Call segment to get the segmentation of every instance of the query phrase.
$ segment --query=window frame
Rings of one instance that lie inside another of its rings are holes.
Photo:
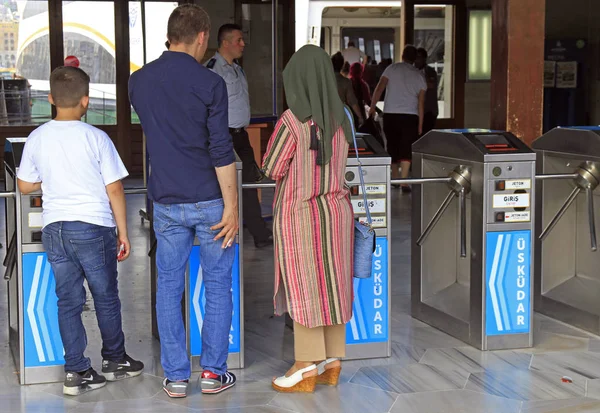
[[[112,0],[114,4],[115,39],[116,80],[117,102],[117,125],[94,125],[108,134],[115,143],[121,157],[129,170],[135,174],[135,167],[132,171],[132,141],[141,139],[142,130],[140,124],[132,124],[130,105],[128,96],[129,66],[130,55],[129,46],[129,1]],[[47,0],[48,7],[49,27],[50,71],[64,65],[64,61],[63,0]],[[0,142],[7,137],[26,137],[39,125],[30,125],[26,126],[0,126]],[[138,0],[143,6],[148,2],[172,2],[178,0]],[[193,0],[179,0],[178,4],[193,3]],[[52,117],[56,116],[56,111],[52,107]],[[97,0],[77,0],[81,1],[99,1]]]

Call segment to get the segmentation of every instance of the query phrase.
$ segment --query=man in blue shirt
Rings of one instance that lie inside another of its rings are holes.
[[[169,18],[167,35],[171,47],[160,58],[148,64],[131,76],[129,87],[130,100],[138,115],[146,135],[150,166],[148,193],[153,203],[153,224],[157,240],[156,262],[158,273],[156,309],[161,348],[161,360],[165,373],[163,388],[170,397],[186,397],[191,370],[186,347],[186,338],[181,309],[181,301],[185,286],[185,271],[195,236],[200,240],[201,259],[206,301],[202,332],[202,376],[201,385],[203,393],[218,393],[234,385],[236,377],[227,371],[229,335],[232,317],[232,269],[235,251],[232,247],[238,228],[238,206],[235,155],[228,127],[228,102],[226,86],[224,80],[200,64],[208,45],[210,19],[205,10],[196,5],[184,4],[175,9]]]
[[[256,163],[253,151],[246,128],[250,123],[251,114],[247,80],[244,72],[237,62],[242,56],[245,45],[241,27],[233,24],[225,24],[219,28],[218,35],[219,48],[216,54],[207,62],[206,67],[221,76],[226,82],[229,102],[229,131],[232,137],[235,150],[243,163],[242,177],[245,182],[250,182],[262,179],[262,174]],[[257,248],[266,247],[273,244],[272,234],[262,217],[261,208],[258,198],[257,189],[245,189],[243,193],[243,211],[244,221],[253,238]]]

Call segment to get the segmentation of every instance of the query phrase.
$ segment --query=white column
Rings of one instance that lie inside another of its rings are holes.
[[[308,43],[308,30],[309,10],[310,4],[309,0],[295,0],[295,36],[296,50],[300,49],[303,46]]]
[[[341,31],[341,27],[338,25],[336,25],[331,27],[331,47],[330,54],[332,55],[340,51],[341,51],[342,46]]]
[[[454,49],[453,45],[454,39],[454,22],[455,6],[446,6],[445,23],[445,28],[444,35],[445,39],[444,62],[444,100],[443,113],[440,113],[440,118],[451,118],[453,115],[452,111],[454,98]]]

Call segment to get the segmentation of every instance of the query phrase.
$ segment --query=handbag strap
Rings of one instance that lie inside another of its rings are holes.
[[[366,189],[363,175],[362,164],[359,156],[355,130],[354,125],[353,117],[347,107],[344,107],[346,114],[350,121],[352,132],[356,157],[358,164],[359,174],[361,187],[363,195],[363,199],[367,218],[367,222],[370,228],[372,225],[372,220],[367,200]]]

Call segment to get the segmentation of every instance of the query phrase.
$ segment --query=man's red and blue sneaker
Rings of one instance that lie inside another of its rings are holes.
[[[202,393],[209,394],[216,394],[226,390],[231,387],[235,385],[236,381],[235,375],[229,372],[222,375],[218,375],[208,370],[204,370],[200,377],[200,381],[201,389]]]

